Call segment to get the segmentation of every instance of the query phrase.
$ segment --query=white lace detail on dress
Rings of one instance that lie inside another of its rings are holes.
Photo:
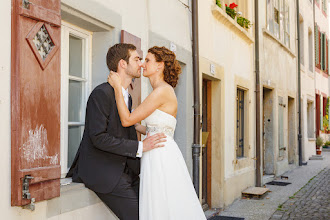
[[[148,133],[163,133],[168,136],[173,138],[174,134],[174,130],[172,128],[164,127],[159,127],[147,126],[146,131]]]

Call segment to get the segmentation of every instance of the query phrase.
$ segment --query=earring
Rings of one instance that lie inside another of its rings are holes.
[[[160,69],[155,70],[158,72],[159,70]]]

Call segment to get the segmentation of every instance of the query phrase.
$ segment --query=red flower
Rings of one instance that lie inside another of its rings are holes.
[[[232,9],[233,9],[237,7],[238,5],[234,3],[232,3],[228,6]],[[227,6],[227,5],[226,4],[226,6]]]
[[[227,6],[229,5],[225,4],[226,7],[229,7]]]

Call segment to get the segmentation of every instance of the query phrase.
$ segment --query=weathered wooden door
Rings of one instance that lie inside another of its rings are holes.
[[[60,195],[60,49],[60,26],[61,22],[60,5],[60,0],[12,0],[12,32],[11,89],[11,185],[11,206],[19,206],[55,197]]]
[[[212,103],[211,94],[211,81],[204,79],[202,89],[202,123],[202,155],[202,201],[203,209],[206,210],[211,207],[211,169],[212,149],[211,140],[212,136],[211,129],[211,121],[212,123],[211,114],[211,101]]]

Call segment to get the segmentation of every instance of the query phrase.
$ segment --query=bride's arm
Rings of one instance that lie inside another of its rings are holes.
[[[128,127],[133,125],[143,120],[153,113],[156,109],[162,105],[166,99],[166,93],[161,90],[165,90],[161,88],[154,89],[151,94],[131,113],[129,111],[124,101],[121,88],[117,89],[119,88],[115,89],[115,94],[116,102],[119,114],[122,124],[124,127]]]
[[[146,135],[146,126],[144,126],[138,123],[137,123],[134,125],[136,130],[137,131],[142,134],[145,135]]]
[[[113,87],[115,91],[115,96],[117,107],[121,121],[123,127],[128,127],[133,125],[143,120],[153,113],[154,111],[167,101],[168,88],[164,87],[157,88],[151,92],[151,93],[131,114],[129,111],[125,103],[124,98],[122,92],[122,88],[119,76],[116,72],[109,75],[108,81]]]

